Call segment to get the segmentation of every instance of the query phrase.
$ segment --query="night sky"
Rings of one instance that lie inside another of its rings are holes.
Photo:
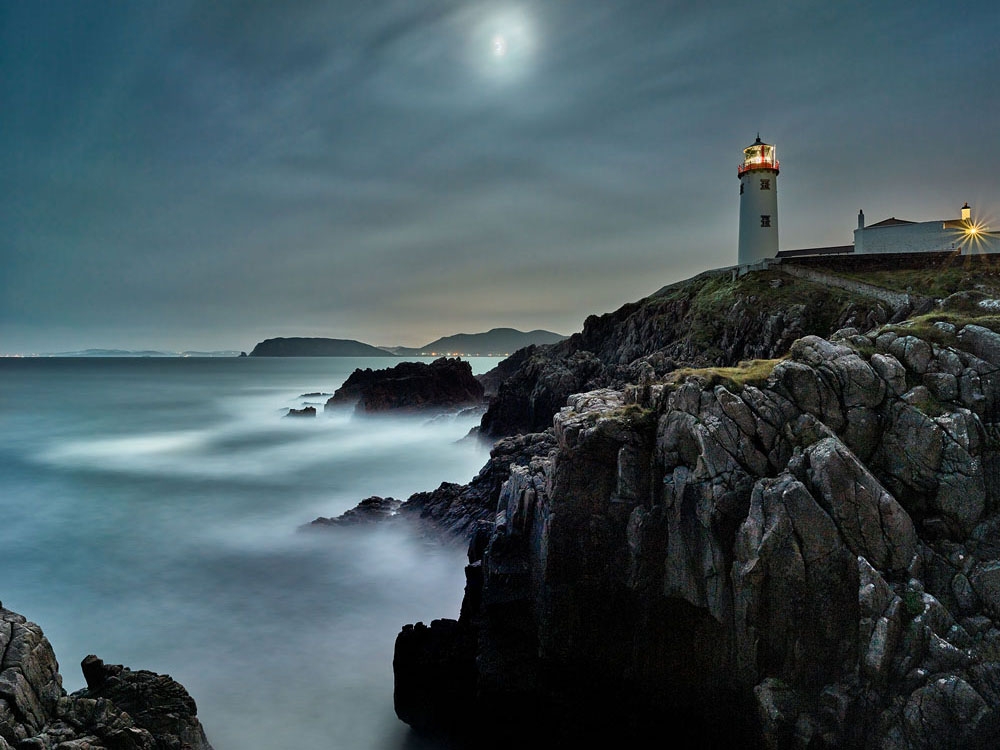
[[[890,216],[919,220],[956,217],[964,200],[996,228],[1000,217],[1000,10],[994,1],[961,3],[879,2],[795,2],[683,3],[592,0],[481,3],[426,0],[359,2],[32,2],[0,3],[0,354],[92,348],[249,349],[263,337],[301,335],[355,338],[375,344],[421,345],[441,335],[505,326],[573,333],[588,314],[608,311],[701,270],[735,263],[738,213],[737,162],[757,133],[778,146],[781,247],[790,248],[850,243],[859,207],[871,223]]]

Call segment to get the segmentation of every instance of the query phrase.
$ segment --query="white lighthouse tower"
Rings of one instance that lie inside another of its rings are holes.
[[[766,258],[774,258],[778,250],[777,180],[779,169],[775,146],[762,142],[758,133],[756,141],[744,150],[744,160],[737,170],[740,181],[740,215],[738,261],[740,265],[752,264]]]

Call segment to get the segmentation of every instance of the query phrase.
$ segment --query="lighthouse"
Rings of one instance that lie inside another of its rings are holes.
[[[774,258],[778,250],[777,180],[779,169],[775,146],[762,142],[758,133],[756,141],[744,150],[744,158],[738,169],[738,176],[740,180],[740,215],[738,257],[739,265],[752,264],[766,258]]]

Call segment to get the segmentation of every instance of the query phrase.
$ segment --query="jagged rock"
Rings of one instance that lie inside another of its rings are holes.
[[[395,682],[394,699],[395,710],[400,719],[419,730],[460,731],[472,717],[476,687],[475,650],[475,633],[467,626],[454,620],[433,620],[429,628],[422,623],[405,626],[396,639],[393,664]]]
[[[360,502],[353,508],[336,517],[319,517],[311,522],[309,526],[353,526],[383,521],[397,515],[402,502],[390,497],[385,498],[376,496],[372,496]]]
[[[481,424],[482,435],[495,436],[544,430],[570,394],[605,387],[621,388],[627,383],[641,382],[640,363],[659,378],[679,366],[733,366],[742,360],[776,358],[785,355],[795,340],[810,334],[827,335],[848,325],[866,329],[888,321],[889,313],[885,304],[789,277],[780,277],[783,295],[794,295],[797,289],[802,303],[790,305],[758,291],[758,280],[773,275],[769,272],[739,278],[724,294],[717,293],[712,276],[669,287],[637,303],[629,304],[610,314],[587,317],[583,331],[555,345],[516,353],[517,363],[499,365],[514,371],[499,385]],[[489,375],[481,379],[492,384],[497,379]]]
[[[94,655],[89,655],[82,661],[82,669],[88,686],[73,696],[82,698],[105,699],[130,716],[137,726],[148,731],[153,736],[157,749],[166,750],[179,747],[195,750],[212,750],[198,719],[195,701],[181,685],[170,677],[145,670],[133,671],[120,665],[108,665]]]
[[[989,329],[978,325],[970,324],[963,327],[957,335],[958,340],[972,351],[978,357],[995,366],[1000,364],[1000,335]]]
[[[1000,561],[991,561],[975,568],[970,577],[970,581],[973,589],[986,608],[988,614],[995,618],[1000,618]]]
[[[964,680],[955,676],[939,678],[912,693],[904,710],[904,735],[907,742],[902,747],[923,750],[936,750],[940,748],[964,748],[984,750],[994,746],[998,738],[994,716],[996,711],[987,706],[983,698]]]
[[[959,392],[957,376],[947,373],[932,373],[928,372],[923,377],[923,382],[929,391],[931,396],[939,401],[953,401],[957,399]]]
[[[859,639],[860,673],[878,686],[885,686],[892,674],[892,665],[902,636],[904,619],[903,601],[893,590],[878,571],[873,568],[865,558],[858,557],[859,586],[859,602],[860,614],[858,635]]]
[[[926,373],[933,354],[930,344],[913,336],[904,336],[894,339],[888,349],[889,353],[896,357],[905,367],[919,375]]]
[[[804,708],[804,696],[780,679],[769,677],[753,688],[757,704],[757,710],[765,747],[769,750],[776,750],[794,745],[798,720]]]
[[[290,408],[285,416],[290,417],[316,417],[316,408],[313,406],[306,406],[300,409]]]
[[[739,677],[753,685],[763,674],[778,677],[798,687],[816,687],[847,670],[857,651],[858,605],[858,572],[856,558],[842,541],[835,524],[800,482],[788,474],[773,480],[760,480],[754,487],[749,514],[737,534],[733,574],[738,670]]]
[[[547,455],[555,448],[556,440],[549,432],[514,436],[497,441],[490,452],[490,460],[470,482],[462,485],[446,481],[433,491],[415,493],[403,502],[390,498],[371,497],[361,501],[356,507],[335,518],[319,517],[303,528],[340,527],[370,522],[381,522],[392,519],[418,522],[423,530],[468,539],[481,522],[495,517],[503,486],[514,466],[524,466]]]
[[[325,410],[353,406],[358,413],[370,413],[391,410],[420,411],[432,409],[448,409],[465,407],[482,403],[484,396],[483,387],[472,374],[471,365],[466,361],[442,357],[429,364],[418,362],[403,362],[391,368],[379,370],[357,369],[351,375],[326,403]]]
[[[748,384],[698,371],[657,384],[663,360],[649,353],[620,370],[607,363],[640,345],[635,308],[626,315],[590,320],[577,344],[592,345],[607,378],[626,372],[640,381],[626,387],[568,394],[540,454],[511,465],[492,511],[478,517],[461,620],[475,631],[480,717],[508,699],[554,709],[553,723],[583,714],[633,729],[683,705],[671,723],[694,734],[726,728],[742,738],[718,746],[755,744],[779,748],[866,748],[993,747],[1000,738],[1000,531],[1000,373],[966,344],[954,349],[890,332],[841,332],[836,343],[804,336],[765,381]],[[577,687],[584,682],[591,694],[618,697],[633,708],[597,711]],[[520,386],[538,384],[519,368]],[[553,352],[531,365],[544,370]],[[620,337],[602,344],[599,333]]]
[[[967,576],[961,573],[957,573],[954,577],[951,584],[953,596],[954,596],[960,612],[967,613],[975,611],[979,602],[975,592]]]
[[[917,549],[917,535],[909,515],[878,481],[837,438],[828,438],[815,443],[806,450],[810,482],[822,506],[829,512],[848,546],[855,555],[864,557],[877,567],[891,571],[902,571],[908,566]]]
[[[146,671],[133,672],[121,666],[107,666],[94,656],[88,656],[81,665],[89,687],[70,695],[65,694],[52,648],[39,627],[0,605],[0,750],[79,750],[212,750],[196,715],[195,703],[182,686],[169,677]]]

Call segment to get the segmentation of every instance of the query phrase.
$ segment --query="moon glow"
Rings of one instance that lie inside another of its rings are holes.
[[[467,36],[466,57],[470,64],[470,68],[484,79],[499,85],[507,85],[521,80],[533,70],[540,36],[533,17],[521,7],[512,5],[487,8],[481,6],[470,9],[464,19]]]

